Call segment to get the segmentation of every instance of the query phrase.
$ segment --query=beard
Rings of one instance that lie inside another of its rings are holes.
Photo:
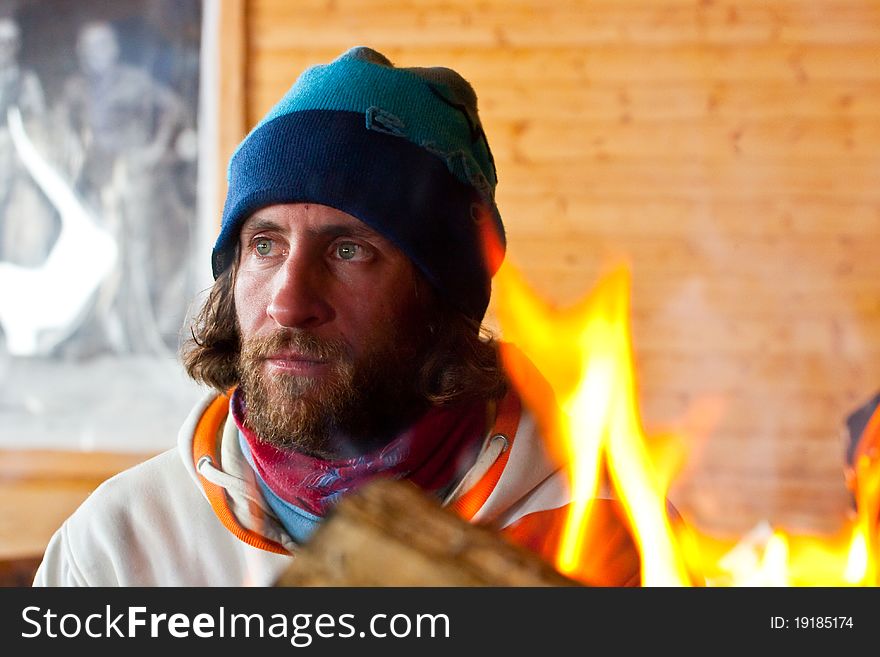
[[[387,443],[427,405],[417,392],[420,367],[425,360],[424,351],[412,337],[402,341],[394,330],[373,344],[369,352],[360,358],[354,358],[344,341],[320,338],[302,329],[281,329],[270,334],[243,340],[239,361],[240,384],[245,397],[246,410],[245,425],[263,441],[281,449],[292,449],[324,459],[342,458],[369,452]],[[327,370],[318,377],[266,370],[266,359],[287,349],[327,364]]]

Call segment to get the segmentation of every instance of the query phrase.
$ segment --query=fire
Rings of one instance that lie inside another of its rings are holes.
[[[670,512],[666,494],[685,457],[684,438],[674,436],[645,435],[639,414],[629,317],[630,269],[622,264],[609,271],[583,300],[564,310],[545,302],[531,289],[520,274],[507,260],[493,279],[496,313],[503,338],[502,357],[514,383],[541,426],[552,452],[568,467],[572,500],[554,562],[559,571],[584,581],[583,564],[605,539],[589,521],[595,500],[608,485],[620,501],[640,555],[642,586],[809,586],[876,585],[880,504],[880,458],[862,453],[856,461],[854,471],[857,518],[847,521],[837,537],[794,536],[766,525],[737,541],[719,539],[700,532]]]

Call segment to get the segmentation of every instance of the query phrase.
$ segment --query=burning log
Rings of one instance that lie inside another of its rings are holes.
[[[374,481],[356,493],[343,499],[278,580],[275,586],[518,586],[577,586],[581,584],[564,576],[538,556],[506,540],[489,528],[469,524],[450,510],[442,507],[408,482],[383,479]]]

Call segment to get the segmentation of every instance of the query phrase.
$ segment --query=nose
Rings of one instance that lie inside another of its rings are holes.
[[[272,295],[266,313],[282,328],[315,328],[331,320],[333,316],[333,309],[329,297],[331,282],[319,263],[315,263],[302,254],[293,252],[277,271],[273,281]]]

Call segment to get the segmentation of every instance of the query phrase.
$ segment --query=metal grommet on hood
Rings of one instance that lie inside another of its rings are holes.
[[[507,436],[501,433],[498,433],[491,436],[490,442],[501,441],[502,445],[501,454],[505,453],[509,448],[510,442]]]

